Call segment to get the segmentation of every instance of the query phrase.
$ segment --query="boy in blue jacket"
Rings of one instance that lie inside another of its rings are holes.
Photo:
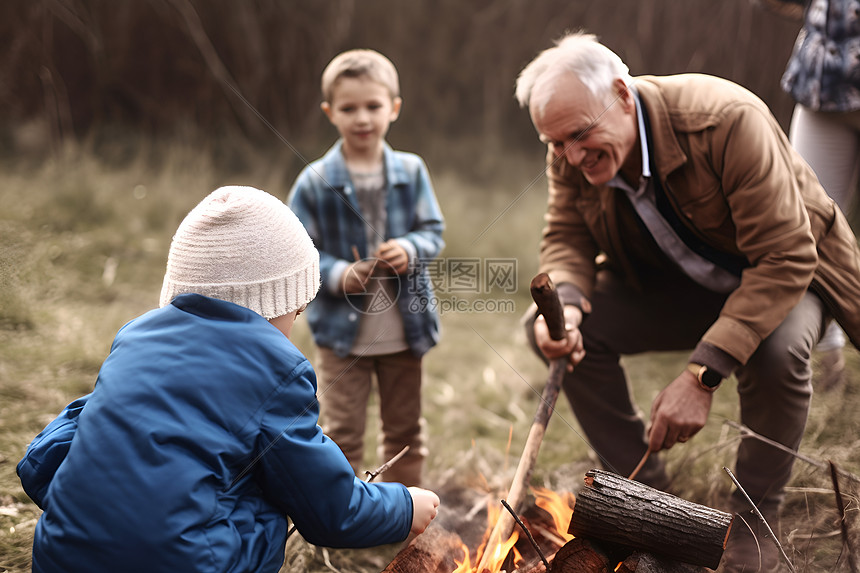
[[[222,187],[208,196],[186,216],[172,240],[159,308],[128,323],[118,332],[92,393],[72,403],[33,440],[17,469],[26,493],[44,510],[34,532],[33,563],[34,572],[145,572],[162,571],[277,572],[283,563],[288,516],[308,542],[331,547],[363,547],[402,541],[411,533],[421,533],[435,515],[439,499],[433,492],[389,483],[367,483],[358,479],[336,444],[327,438],[317,424],[316,380],[311,364],[288,339],[296,317],[318,291],[319,255],[297,217],[277,198],[251,187]]]
[[[422,357],[439,339],[439,321],[427,266],[442,251],[443,220],[424,161],[416,155],[393,150],[384,140],[390,125],[399,115],[401,103],[397,70],[387,58],[373,50],[350,50],[335,57],[322,73],[323,110],[341,137],[322,158],[305,168],[295,182],[288,201],[319,249],[322,284],[320,295],[308,309],[308,319],[318,351],[321,411],[324,431],[341,447],[357,474],[363,465],[367,407],[374,376],[378,387],[381,424],[380,458],[389,459],[408,446],[408,453],[382,478],[412,486],[420,484],[426,451],[421,402]]]

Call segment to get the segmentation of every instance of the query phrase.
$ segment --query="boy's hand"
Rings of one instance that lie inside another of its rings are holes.
[[[428,490],[416,487],[409,487],[408,490],[412,498],[413,506],[413,514],[411,532],[416,535],[421,533],[427,528],[429,524],[437,515],[437,509],[440,503],[438,496],[433,492]]]
[[[341,290],[346,294],[366,293],[366,285],[376,266],[376,261],[372,259],[366,259],[350,264],[345,270],[341,278]]]
[[[397,274],[402,274],[407,271],[409,262],[408,255],[405,249],[398,243],[396,239],[390,239],[381,245],[374,256],[383,260],[391,266]]]

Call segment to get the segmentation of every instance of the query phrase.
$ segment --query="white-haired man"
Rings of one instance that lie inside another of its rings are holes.
[[[632,78],[622,60],[591,35],[579,33],[568,36],[536,57],[519,75],[516,94],[548,149],[549,201],[539,263],[559,287],[569,331],[566,340],[552,341],[542,318],[528,321],[527,333],[546,358],[570,357],[573,368],[564,379],[565,392],[592,446],[607,467],[627,476],[646,451],[658,452],[690,439],[706,424],[714,392],[729,375],[736,375],[742,422],[757,432],[796,450],[801,440],[811,397],[810,351],[831,317],[838,319],[856,347],[860,338],[860,251],[845,218],[792,147],[764,102],[743,88],[723,79],[697,74]],[[744,440],[739,447],[735,474],[764,514],[775,525],[794,457],[758,441]],[[689,363],[653,401],[648,430],[630,399],[620,355],[691,348]],[[761,542],[761,555],[747,527],[734,527],[724,561],[724,571],[776,570],[780,564],[775,545]],[[662,489],[669,484],[659,456],[651,456],[639,479]],[[750,510],[736,491],[729,503],[734,512]]]

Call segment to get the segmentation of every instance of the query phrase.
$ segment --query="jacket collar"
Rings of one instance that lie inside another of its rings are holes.
[[[648,115],[653,149],[648,150],[656,157],[657,176],[664,181],[666,176],[686,163],[687,157],[683,151],[676,137],[671,115],[661,88],[654,80],[658,78],[646,76],[634,78],[635,89],[639,96],[639,101],[645,108]]]
[[[217,299],[194,293],[185,293],[177,296],[171,301],[171,305],[185,312],[207,319],[222,320],[244,322],[255,320],[267,320],[254,311],[242,306],[225,300]]]
[[[323,176],[330,187],[340,190],[351,184],[349,175],[342,152],[343,140],[339,139],[326,153],[322,158]],[[408,184],[409,180],[408,175],[402,160],[397,155],[386,141],[383,147],[383,162],[385,167],[386,181],[386,186],[390,188],[397,185]]]

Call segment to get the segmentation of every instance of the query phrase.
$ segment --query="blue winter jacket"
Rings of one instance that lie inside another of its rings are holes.
[[[118,333],[92,393],[73,403],[34,439],[17,469],[25,490],[44,511],[36,527],[33,551],[33,572],[277,572],[283,563],[288,515],[304,538],[313,544],[337,547],[361,547],[402,541],[409,533],[412,515],[411,495],[402,484],[369,484],[357,479],[337,445],[324,436],[317,422],[316,378],[309,362],[285,336],[258,314],[238,305],[193,294],[178,296],[171,305],[148,313],[124,326]]]
[[[289,195],[288,204],[304,225],[320,254],[321,291],[308,307],[307,316],[316,345],[332,349],[340,356],[348,355],[358,333],[359,321],[369,301],[361,295],[344,296],[331,287],[329,276],[336,264],[343,266],[354,261],[353,246],[357,247],[360,257],[369,257],[365,225],[342,152],[342,141],[338,141],[322,158],[312,163],[299,174]],[[400,311],[408,344],[415,356],[421,356],[438,342],[440,325],[428,265],[440,252],[444,245],[442,237],[444,222],[425,164],[418,155],[394,150],[386,144],[383,151],[386,183],[386,228],[380,232],[384,241],[394,238],[398,239],[410,255],[410,271],[398,277],[396,302]]]

